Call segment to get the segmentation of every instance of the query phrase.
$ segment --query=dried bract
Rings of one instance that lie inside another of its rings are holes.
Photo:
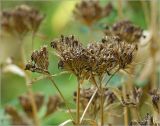
[[[39,50],[36,50],[32,53],[31,57],[31,61],[28,62],[28,64],[26,64],[26,66],[25,70],[29,70],[33,72],[44,73],[49,73],[48,70],[49,63],[48,58],[48,53],[47,48],[48,47],[44,46]]]
[[[105,31],[104,31],[106,35],[115,35],[121,37],[119,38],[129,43],[135,43],[139,42],[139,41],[142,36],[142,34],[143,30],[139,27],[135,26],[132,22],[124,20],[125,21],[122,21],[118,22],[111,27],[111,29],[108,29],[108,26]]]
[[[76,19],[78,19],[87,25],[91,25],[92,24],[98,20],[105,17],[109,15],[112,9],[112,7],[111,3],[110,3],[104,7],[104,8],[100,6],[100,4],[98,0],[82,0],[80,3],[76,4],[75,8],[73,12]]]

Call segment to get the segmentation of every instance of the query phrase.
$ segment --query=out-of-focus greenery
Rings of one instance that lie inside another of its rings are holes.
[[[39,47],[44,44],[48,45],[50,53],[49,60],[50,60],[49,71],[54,74],[62,71],[57,69],[57,64],[58,62],[56,57],[53,54],[53,50],[49,47],[51,42],[54,38],[58,37],[62,34],[67,35],[73,34],[78,37],[81,42],[86,43],[92,41],[100,40],[103,34],[97,30],[103,30],[105,24],[109,25],[114,23],[118,19],[117,12],[117,1],[112,1],[113,5],[114,5],[114,9],[110,16],[101,20],[93,26],[92,31],[86,26],[82,24],[78,20],[74,20],[72,13],[74,6],[77,1],[75,0],[58,0],[40,1],[36,0],[30,1],[16,0],[18,1],[12,0],[8,1],[8,0],[1,1],[2,10],[8,9],[12,10],[16,5],[26,4],[36,8],[40,10],[45,15],[45,19],[42,23],[38,32],[34,40],[35,49],[41,48]],[[14,74],[10,73],[3,73],[2,77],[1,88],[1,97],[2,109],[6,104],[10,104],[17,105],[18,103],[18,96],[26,92],[25,82],[24,78]],[[66,74],[55,77],[55,81],[67,100],[74,109],[75,105],[73,101],[73,93],[76,89],[77,83],[75,76],[70,74]],[[145,29],[147,25],[146,24],[144,18],[144,14],[141,7],[139,2],[135,1],[130,1],[129,4],[125,3],[123,11],[125,16],[136,24],[140,26]],[[32,85],[34,92],[42,92],[47,96],[57,93],[56,89],[54,87],[48,80],[44,79],[37,82]],[[42,123],[49,124],[58,124],[68,118],[67,114],[60,112],[56,112]],[[29,60],[31,52],[31,33],[26,38],[24,47],[26,50],[26,59]],[[17,54],[14,55],[18,55],[18,51],[19,47],[18,46],[13,49],[10,45],[11,41],[5,46],[11,50],[17,50]],[[102,0],[101,3],[103,5],[109,1],[107,0]],[[33,78],[40,75],[33,73]],[[0,41],[0,47],[3,43],[3,41]],[[4,55],[5,53],[4,51],[0,55]],[[116,77],[112,79],[113,81],[117,79]]]

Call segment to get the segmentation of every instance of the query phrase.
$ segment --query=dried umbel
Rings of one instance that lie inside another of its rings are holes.
[[[66,70],[71,72],[81,79],[83,78],[87,78],[88,76],[88,72],[87,70],[89,66],[88,65],[88,59],[87,52],[86,50],[78,40],[73,36],[65,37],[62,35],[60,39],[52,41],[51,43],[51,47],[55,49],[58,57],[60,58],[60,60],[58,64],[58,67]]]
[[[134,106],[135,107],[139,105],[140,103],[140,102],[142,95],[142,89],[141,88],[137,89],[139,88],[133,88],[135,89],[131,92],[126,94],[126,98],[125,100],[122,96],[122,101],[121,101],[123,106]]]
[[[5,113],[10,116],[11,124],[14,125],[35,125],[35,121],[33,115],[34,114],[30,97],[30,94],[28,93],[23,95],[22,94],[19,98],[19,100],[20,106],[21,106],[23,110],[21,114],[15,107],[8,105],[5,109]],[[37,110],[37,114],[41,110],[42,106],[47,108],[42,117],[42,119],[43,119],[47,117],[55,112],[59,106],[61,102],[61,100],[58,95],[54,95],[47,98],[47,104],[45,104],[44,99],[44,95],[40,93],[35,93],[33,94],[35,101],[35,106]]]
[[[24,118],[22,116],[22,114],[21,116],[17,110],[15,110],[17,109],[12,106],[9,105],[5,107],[5,113],[9,115],[10,116],[12,125],[25,125],[29,124],[25,121],[24,122]]]
[[[153,120],[153,117],[148,113],[147,113],[143,120],[138,122],[136,121],[131,121],[129,125],[130,126],[155,126],[159,124],[155,124]]]
[[[49,73],[48,70],[49,63],[48,58],[48,53],[47,48],[48,47],[44,46],[39,50],[36,50],[32,53],[31,57],[31,61],[28,62],[28,64],[26,64],[26,66],[25,70],[29,70],[33,72],[44,73]]]
[[[61,102],[61,100],[59,96],[55,95],[54,96],[50,96],[47,103],[47,110],[45,116],[47,116],[55,112],[60,104]]]
[[[160,90],[158,89],[154,89],[154,90],[150,92],[151,97],[152,101],[153,108],[155,109],[155,112],[156,110],[159,114],[160,112]]]
[[[129,43],[135,43],[139,42],[140,38],[144,35],[142,35],[143,30],[139,27],[135,26],[132,22],[124,20],[125,21],[121,21],[114,24],[111,28],[111,30],[110,28],[109,30],[107,26],[105,31],[104,31],[106,35],[116,35],[120,37],[120,39],[121,39]]]
[[[125,69],[127,66],[128,65],[132,63],[136,50],[136,46],[131,44],[126,43],[125,41],[121,41],[119,37],[117,36],[107,36],[101,40],[102,41],[98,43],[94,43],[90,44],[89,45],[87,49],[88,51],[92,56],[91,60],[95,59],[94,60],[93,62],[89,61],[92,63],[92,72],[97,75],[101,76],[105,73],[106,73],[110,74],[113,71],[121,69]]]
[[[107,36],[100,41],[102,42],[96,43],[92,43],[88,44],[87,48],[84,48],[80,42],[74,38],[74,36],[67,37],[61,36],[60,40],[55,40],[51,43],[51,47],[55,48],[57,52],[57,54],[60,59],[58,66],[62,68],[75,74],[77,77],[85,79],[89,79],[93,75],[97,76],[101,76],[101,77],[106,73],[110,74],[113,71],[127,68],[128,65],[132,63],[136,50],[137,49],[135,45],[126,43],[125,41],[121,41],[118,36]]]
[[[93,87],[86,89],[81,89],[80,96],[81,96],[80,98],[80,102],[83,110],[85,109],[94,92],[96,89]],[[104,96],[103,95],[104,101],[104,107],[106,107],[111,104],[115,102],[117,99],[113,92],[111,91],[107,88],[103,88]],[[91,101],[90,110],[90,115],[91,113],[94,114],[92,113],[96,114],[95,111],[95,109],[98,113],[99,109],[100,106],[99,106],[101,94],[100,92],[97,92],[92,102]],[[76,101],[77,96],[77,92],[74,92],[74,101]]]
[[[82,0],[80,3],[76,4],[75,8],[73,12],[76,19],[78,19],[87,25],[91,25],[98,20],[105,17],[109,15],[112,10],[112,5],[110,3],[104,7],[101,7],[99,1],[100,0]]]
[[[40,14],[41,13],[37,10],[26,5],[21,5],[19,6],[18,6],[14,9],[11,11],[2,11],[1,16],[1,26],[4,31],[13,35],[15,35],[22,38],[23,37],[30,31],[32,31],[34,33],[36,32],[39,27],[39,26],[41,22],[44,18],[44,15]]]
[[[19,97],[19,100],[22,107],[24,111],[28,116],[28,117],[32,118],[33,117],[33,113],[31,100],[29,94],[25,95],[23,95]],[[34,94],[34,97],[37,110],[40,110],[41,106],[42,107],[44,100],[44,96],[42,94],[36,93],[38,94]]]

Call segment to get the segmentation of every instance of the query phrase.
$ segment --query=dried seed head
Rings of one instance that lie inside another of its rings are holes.
[[[91,98],[95,90],[96,89],[92,87],[87,89],[82,88],[80,92],[80,102],[83,109],[87,108],[86,107],[86,106]],[[104,103],[107,103],[103,106],[106,107],[111,104],[116,100],[116,97],[112,91],[111,91],[107,88],[103,88],[104,92],[104,97],[103,95],[104,99]],[[91,104],[92,108],[94,106],[98,108],[96,108],[98,111],[99,105],[99,100],[101,96],[101,93],[99,92],[97,92]],[[77,97],[77,92],[74,92],[74,95],[73,100],[76,101]]]
[[[132,22],[128,21],[121,21],[113,25],[111,29],[107,29],[104,31],[106,35],[116,35],[120,37],[120,39],[125,41],[129,43],[135,43],[139,42],[139,41],[142,36],[142,32],[143,32],[141,28],[134,25],[133,24]]]
[[[133,88],[135,89],[131,92],[127,92],[126,97],[126,98],[125,100],[122,96],[122,101],[121,101],[123,106],[137,106],[141,103],[140,102],[142,94],[142,92],[141,88],[137,89],[139,88]]]
[[[21,96],[20,95],[19,100],[21,105],[24,111],[27,115],[28,117],[33,118],[33,113],[32,106],[30,98],[30,96],[29,95],[31,94],[26,94]],[[39,109],[41,108],[44,101],[44,96],[42,94],[36,93],[38,94],[34,94],[34,97],[37,110],[41,110]]]
[[[150,92],[151,97],[152,101],[153,107],[155,110],[156,111],[159,113],[160,111],[160,90],[158,89],[154,89],[154,90]]]
[[[29,31],[33,31],[35,33],[37,30],[40,24],[44,17],[39,11],[26,5],[19,5],[21,6],[17,6],[16,8],[11,11],[3,11],[1,14],[1,20],[2,18],[1,25],[3,31],[4,29],[4,31],[13,35],[18,35],[18,37],[22,37],[21,38],[25,36]]]
[[[13,106],[8,105],[8,106],[5,107],[5,113],[9,115],[11,118],[11,124],[14,125],[25,125],[29,124],[25,121],[24,120],[23,118]]]
[[[91,25],[92,24],[98,20],[104,17],[109,15],[112,9],[112,5],[110,3],[103,8],[100,6],[99,1],[100,0],[82,0],[80,3],[76,4],[75,8],[73,12],[76,19],[78,19],[87,25]]]
[[[131,121],[129,125],[130,126],[152,126],[153,124],[153,126],[158,124],[154,123],[153,118],[149,113],[147,113],[143,120],[139,121],[140,122],[135,121]]]
[[[47,110],[45,116],[45,117],[55,112],[57,108],[60,104],[61,102],[61,98],[60,100],[59,96],[55,95],[54,96],[50,96],[48,100],[47,106]]]
[[[26,64],[26,66],[25,70],[29,70],[33,72],[44,73],[49,73],[48,70],[49,63],[48,58],[48,53],[47,48],[48,47],[44,46],[39,50],[36,50],[32,53],[31,57],[31,61],[28,62],[28,64]]]
[[[92,69],[92,71],[94,74],[101,75],[105,73],[111,73],[111,72],[116,70],[117,69],[125,69],[127,66],[128,65],[132,63],[136,51],[135,47],[137,46],[131,44],[127,44],[126,42],[119,40],[121,39],[117,36],[107,36],[100,41],[102,42],[96,43],[89,44],[87,48],[89,53],[90,53],[92,58],[90,58],[88,59],[92,61],[88,61],[93,65],[91,65]]]
[[[55,40],[51,43],[51,47],[55,48],[57,52],[57,54],[60,59],[59,64],[58,62],[58,67],[64,69],[68,71],[70,71],[80,78],[87,79],[89,79],[92,75],[101,76],[105,74],[106,73],[110,74],[111,72],[116,70],[119,69],[123,69],[127,68],[128,65],[132,63],[136,51],[136,47],[134,44],[130,44],[123,41],[118,37],[116,36],[107,36],[100,41],[102,42],[96,43],[89,43],[87,47],[88,48],[84,48],[81,43],[77,42],[79,41],[74,38],[74,36],[67,37],[61,36],[60,40]]]
[[[87,52],[86,50],[78,40],[73,36],[65,37],[62,35],[60,39],[56,40],[55,39],[52,43],[51,41],[51,47],[55,48],[56,51],[58,56],[60,59],[59,64],[58,62],[58,67],[64,69],[73,73],[80,78],[87,78],[88,73],[87,72],[88,65],[87,64],[88,61]]]

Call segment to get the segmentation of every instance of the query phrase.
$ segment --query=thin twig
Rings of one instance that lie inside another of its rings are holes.
[[[50,75],[49,79],[55,87],[63,100],[65,104],[67,109],[68,109],[69,113],[71,119],[74,120],[73,115],[72,117],[72,113],[63,95],[58,87]]]
[[[128,126],[128,109],[125,105],[124,110],[124,125],[127,126]],[[125,100],[126,98],[126,85],[124,83],[122,88],[123,92],[123,96]]]
[[[72,120],[70,119],[68,120],[67,120],[59,125],[60,126],[64,126],[70,122],[72,122]]]
[[[76,106],[77,104],[76,111],[77,109],[76,115],[77,113],[76,118],[76,124],[79,125],[80,123],[80,81],[78,77],[78,82],[77,93]]]
[[[44,75],[46,76],[43,75],[39,77],[35,78],[29,83],[30,85],[40,80],[42,80],[48,78],[49,76],[54,77],[58,76],[69,73],[68,71],[64,71],[56,74],[50,75]]]
[[[92,101],[98,90],[98,87],[94,92],[87,105],[81,117],[80,122],[81,123],[90,105]]]
[[[118,68],[110,77],[106,83],[105,86],[106,86],[113,77],[120,69]]]
[[[35,101],[33,94],[32,88],[29,86],[30,76],[29,78],[29,73],[27,71],[23,71],[25,72],[25,82],[27,89],[29,93],[29,95],[31,102],[31,106],[33,111],[33,115],[35,126],[40,126],[40,122],[38,118],[37,111],[37,109]],[[25,64],[25,57],[23,45],[23,41],[20,37],[20,43],[21,55],[22,65],[24,68]]]

